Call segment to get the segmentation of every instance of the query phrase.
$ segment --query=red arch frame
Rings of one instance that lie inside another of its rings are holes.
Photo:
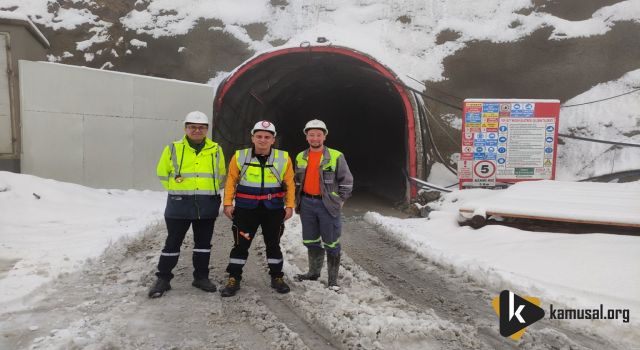
[[[386,67],[367,55],[349,48],[333,46],[310,46],[308,47],[298,47],[281,49],[261,54],[245,62],[225,80],[219,88],[214,104],[214,110],[219,110],[222,104],[223,99],[237,80],[245,73],[259,64],[273,58],[293,53],[306,53],[311,52],[340,54],[356,59],[369,65],[392,82],[402,100],[405,111],[408,133],[408,138],[407,143],[409,158],[409,174],[412,178],[417,176],[417,162],[415,132],[414,115],[414,111],[407,92],[402,86],[394,73]],[[410,195],[412,198],[416,196],[416,188],[414,184],[410,182]]]

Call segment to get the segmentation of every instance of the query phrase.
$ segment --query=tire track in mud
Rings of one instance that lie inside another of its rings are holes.
[[[478,348],[479,344],[463,332],[466,328],[443,321],[431,313],[425,313],[391,294],[376,278],[371,276],[347,256],[343,257],[341,277],[344,281],[343,291],[336,293],[326,288],[326,269],[320,282],[293,282],[291,276],[306,269],[306,250],[299,240],[300,221],[296,215],[287,225],[281,246],[285,257],[284,276],[293,291],[282,296],[271,289],[261,233],[257,234],[249,255],[240,290],[236,296],[223,299],[223,303],[255,297],[259,305],[265,305],[278,319],[302,338],[306,346],[313,349],[389,349],[393,348],[414,349],[445,349]],[[224,269],[231,244],[230,223],[225,219],[221,219],[214,242],[220,242],[220,246],[214,247],[215,266],[219,267],[214,274],[222,285],[224,281]]]
[[[340,341],[343,348],[382,349],[482,349],[482,343],[475,341],[473,331],[470,327],[441,319],[430,310],[424,310],[409,304],[403,299],[396,296],[375,277],[370,274],[344,253],[341,263],[340,281],[341,289],[338,293],[328,289],[326,283],[327,278],[326,263],[319,281],[293,282],[291,296],[286,300],[308,323],[315,324],[326,329],[336,341]],[[281,244],[285,258],[285,274],[290,277],[307,269],[306,250],[301,243],[301,224],[297,215],[289,223]]]
[[[418,255],[389,236],[377,231],[374,226],[364,221],[361,216],[351,216],[346,219],[343,228],[342,242],[344,251],[357,263],[382,282],[399,297],[418,307],[434,310],[436,314],[444,319],[472,326],[476,331],[480,341],[489,348],[502,349],[521,349],[525,348],[546,349],[570,348],[575,349],[619,349],[617,345],[608,340],[584,330],[571,329],[557,322],[544,319],[529,327],[521,341],[515,342],[498,335],[498,320],[490,304],[493,297],[499,294],[499,290],[492,291],[474,281],[471,277],[456,273],[452,269],[438,265]]]
[[[310,349],[328,350],[341,348],[340,344],[335,342],[329,332],[322,327],[309,323],[297,313],[288,300],[291,295],[280,295],[270,287],[270,279],[266,262],[265,249],[261,233],[257,234],[250,250],[248,260],[243,272],[243,279],[241,283],[241,288],[234,297],[222,298],[223,305],[241,302],[248,298],[253,298],[256,304],[266,308],[281,322],[298,335],[304,344]],[[223,288],[226,281],[226,274],[225,269],[228,262],[228,257],[233,241],[230,220],[221,216],[216,223],[216,230],[213,241],[212,260],[215,267],[215,274],[219,283],[219,289]],[[295,294],[295,287],[292,281],[285,278]]]

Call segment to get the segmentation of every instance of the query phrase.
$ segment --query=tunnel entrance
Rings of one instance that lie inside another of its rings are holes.
[[[278,130],[276,147],[288,151],[293,157],[308,146],[302,131],[306,121],[316,118],[325,121],[329,130],[325,145],[343,152],[354,176],[354,194],[365,192],[396,202],[407,200],[415,195],[407,176],[422,176],[416,154],[421,151],[420,142],[416,143],[414,116],[415,101],[398,82],[395,74],[372,58],[351,49],[332,46],[303,47],[283,49],[259,55],[242,64],[219,85],[214,105],[214,121],[213,136],[223,147],[229,159],[233,150],[251,146],[249,131],[255,122],[264,119],[272,121]]]

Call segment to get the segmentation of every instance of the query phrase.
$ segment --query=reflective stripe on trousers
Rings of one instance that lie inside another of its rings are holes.
[[[301,200],[300,213],[302,228],[303,244],[309,248],[322,248],[333,254],[338,254],[341,249],[340,243],[341,229],[341,218],[332,216],[325,207],[321,199],[310,198],[302,196]]]

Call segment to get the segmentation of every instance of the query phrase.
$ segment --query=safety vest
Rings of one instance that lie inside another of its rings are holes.
[[[170,195],[218,195],[223,188],[222,183],[226,174],[224,155],[220,146],[216,143],[209,139],[205,139],[205,144],[198,154],[189,144],[186,136],[181,140],[176,141],[165,147],[157,167],[157,175],[164,187]]]
[[[287,152],[276,149],[272,149],[268,159],[263,166],[260,162],[253,154],[253,148],[248,148],[241,150],[237,150],[235,154],[236,163],[240,172],[235,197],[235,206],[242,208],[251,209],[256,208],[261,200],[267,209],[280,209],[284,208],[284,203],[285,191],[283,183],[286,167],[289,157]]]
[[[331,158],[327,160],[324,156],[324,153],[321,157],[320,163],[320,167],[321,171],[335,172],[337,167],[337,163],[338,159],[342,154],[341,152],[334,149],[329,148],[325,146],[325,147],[329,152]],[[308,164],[308,160],[304,156],[304,152],[300,152],[296,158],[296,164],[298,169],[302,169],[306,170]]]

